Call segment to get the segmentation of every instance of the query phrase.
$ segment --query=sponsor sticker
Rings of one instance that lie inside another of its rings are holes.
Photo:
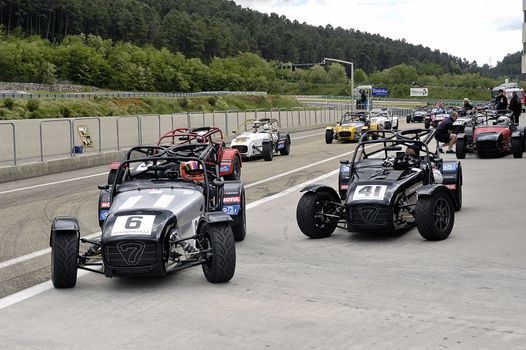
[[[152,231],[153,225],[155,219],[155,215],[129,215],[127,216],[121,216],[117,217],[112,229],[111,236],[130,235],[150,235]]]
[[[358,185],[354,191],[353,200],[383,200],[384,198],[387,187],[386,185]]]
[[[223,199],[223,203],[227,204],[230,203],[239,203],[240,201],[240,196],[235,196],[237,197],[224,197]]]
[[[228,206],[224,206],[223,209],[224,212],[229,215],[238,215],[240,210],[240,205],[230,205]]]
[[[452,190],[456,190],[457,187],[456,184],[448,184],[444,185],[449,189]]]
[[[443,166],[443,171],[456,171],[457,169],[457,163],[455,162],[451,162],[453,163],[444,163]]]
[[[341,190],[347,190],[349,188],[349,184],[341,184],[340,187]]]
[[[230,165],[221,165],[220,168],[220,172],[229,172],[231,169]]]
[[[109,210],[100,210],[99,215],[99,219],[100,221],[104,221],[108,216],[109,214]]]
[[[101,202],[100,207],[101,209],[105,209],[110,208],[111,203],[109,202]]]

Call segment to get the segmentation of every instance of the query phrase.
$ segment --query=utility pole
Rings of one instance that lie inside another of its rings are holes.
[[[326,65],[326,62],[334,62],[343,64],[348,65],[350,66],[351,76],[351,106],[354,106],[354,66],[353,62],[330,58],[324,58],[322,62],[319,64],[324,65]]]

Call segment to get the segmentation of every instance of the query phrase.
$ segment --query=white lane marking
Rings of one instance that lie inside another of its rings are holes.
[[[316,162],[291,170],[283,173],[272,176],[268,178],[264,179],[245,185],[245,188],[249,188],[263,183],[277,179],[281,177],[289,175],[296,172],[304,170],[323,163],[352,154],[356,151],[354,150],[347,152]],[[364,147],[367,149],[372,147],[374,146],[367,146],[369,147]]]
[[[0,299],[0,309],[7,307],[42,293],[53,288],[52,282],[50,280],[34,286],[33,286]],[[313,179],[309,180],[271,196],[263,198],[254,202],[247,204],[247,210],[251,209],[276,199],[287,195],[300,189],[305,186],[332,176],[338,173],[340,169],[336,169],[328,173]],[[86,275],[88,271],[80,270],[76,278]],[[87,236],[92,238],[100,234],[100,231],[89,236]]]
[[[46,248],[26,255],[11,259],[0,263],[0,269],[2,269],[18,263],[19,263],[38,257],[47,254],[51,252],[51,248]],[[101,233],[100,231],[95,233],[82,237],[88,239],[92,239],[100,235]]]
[[[100,173],[74,178],[58,181],[47,183],[36,185],[25,187],[18,188],[10,190],[2,191],[1,190],[0,195],[3,194],[11,193],[26,190],[38,188],[52,185],[65,183],[74,181],[79,180],[95,177],[104,175],[108,175],[108,172],[103,172],[105,173]]]

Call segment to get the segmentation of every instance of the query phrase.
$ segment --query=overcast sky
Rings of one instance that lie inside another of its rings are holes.
[[[471,61],[475,60],[479,65],[488,64],[493,66],[508,54],[522,50],[522,31],[523,13],[521,0],[312,0],[233,0],[239,5],[267,13],[273,12],[311,25],[327,25],[375,33],[394,39],[405,38],[408,43],[430,47]]]

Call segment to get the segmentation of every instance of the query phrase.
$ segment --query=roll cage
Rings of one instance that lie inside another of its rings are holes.
[[[192,183],[200,186],[203,190],[206,200],[207,212],[217,209],[220,202],[217,198],[222,198],[222,194],[214,191],[218,188],[222,189],[223,182],[219,180],[219,170],[217,164],[206,162],[214,150],[210,143],[195,143],[170,146],[139,146],[131,148],[124,156],[117,170],[113,185],[110,192],[110,202],[112,202],[119,189],[124,183],[139,180],[148,181],[149,184],[156,184],[157,185],[169,183],[171,188],[176,182],[180,182]],[[198,183],[194,181],[182,179],[179,172],[179,168],[180,162],[195,161],[200,163],[206,174],[202,183]],[[131,170],[133,164],[139,164],[143,169],[133,174]],[[212,197],[217,200],[211,201]]]
[[[242,124],[240,125],[239,129],[248,132],[261,132],[258,128],[262,127],[267,124],[271,126],[271,131],[276,132],[280,129],[281,129],[281,125],[277,119],[264,118],[262,119],[251,119],[247,120]],[[267,131],[262,131],[265,132]]]

